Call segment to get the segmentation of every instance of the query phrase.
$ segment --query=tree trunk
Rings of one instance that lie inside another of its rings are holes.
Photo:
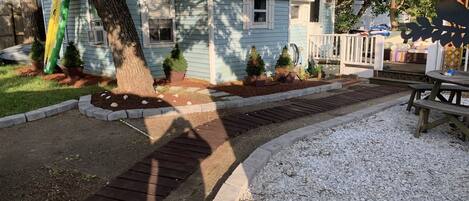
[[[127,93],[145,96],[154,94],[154,90],[153,85],[154,81],[149,68],[148,67],[145,60],[141,44],[132,17],[125,1],[123,0],[92,0],[92,2],[95,7],[100,18],[101,18],[108,37],[108,41],[113,54],[113,59],[116,69],[117,88],[115,92],[122,93]]]
[[[390,14],[391,30],[393,31],[397,31],[398,29],[399,24],[398,21],[398,7],[396,1],[397,0],[391,0],[390,9]],[[405,0],[400,0],[403,1]]]
[[[40,33],[44,31],[44,26],[42,20],[42,13],[38,6],[37,1],[35,0],[21,0],[21,5],[22,13],[24,28],[24,43],[30,43],[36,38],[40,40],[44,40],[44,34]]]

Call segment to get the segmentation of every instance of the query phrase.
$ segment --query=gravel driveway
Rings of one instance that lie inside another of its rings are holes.
[[[413,135],[419,117],[405,111],[405,106],[396,106],[365,119],[325,131],[315,136],[307,138],[276,154],[250,185],[248,190],[243,196],[241,200],[340,200],[469,200],[469,142],[464,142],[456,137],[459,132],[446,125],[432,129],[417,140]],[[469,104],[469,100],[465,100],[465,104]]]

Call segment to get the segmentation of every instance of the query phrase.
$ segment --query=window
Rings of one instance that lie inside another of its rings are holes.
[[[175,16],[174,5],[173,0],[145,0],[145,8],[142,14],[142,25],[144,36],[144,45],[170,46],[174,45],[175,39]]]
[[[320,4],[320,0],[314,0],[314,1],[310,3],[310,22],[319,22],[319,18]]]
[[[107,45],[107,40],[105,31],[101,20],[97,13],[96,9],[92,6],[92,4],[89,0],[88,3],[88,16],[89,28],[88,35],[89,43],[93,45]]]
[[[299,19],[300,6],[298,5],[292,5],[291,8],[291,19]]]
[[[267,23],[267,0],[254,0],[254,23],[265,24]]]
[[[275,0],[243,0],[243,13],[244,29],[247,30],[253,28],[264,28],[273,29],[274,23]]]

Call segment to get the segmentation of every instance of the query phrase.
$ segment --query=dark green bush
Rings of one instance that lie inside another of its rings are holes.
[[[29,55],[32,61],[41,62],[43,61],[44,57],[44,45],[36,39],[35,39],[33,43],[32,44],[31,51]]]
[[[187,69],[188,65],[186,60],[183,55],[182,51],[179,49],[179,45],[177,44],[176,44],[174,49],[170,52],[172,53],[166,57],[163,63],[163,70],[166,72],[174,71],[177,72],[185,72]]]
[[[249,57],[248,62],[246,68],[246,72],[248,75],[249,76],[258,76],[262,75],[265,71],[265,64],[262,58],[258,52],[257,51],[255,46],[252,46]]]
[[[289,69],[293,68],[293,65],[291,57],[288,51],[288,47],[286,45],[283,49],[281,54],[277,61],[276,66],[276,68],[285,68]]]
[[[308,74],[312,77],[317,77],[320,71],[322,74],[322,66],[318,65],[315,65],[310,62],[308,62],[308,68],[306,70]]]
[[[69,42],[64,54],[64,56],[61,61],[61,63],[64,67],[69,68],[75,68],[80,67],[83,65],[83,61],[81,59],[80,54],[78,50],[73,42]]]

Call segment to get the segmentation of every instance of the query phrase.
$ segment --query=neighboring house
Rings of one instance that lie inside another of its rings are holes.
[[[183,50],[189,66],[186,76],[206,80],[215,83],[242,79],[245,75],[245,69],[248,52],[254,44],[261,53],[269,71],[273,71],[276,60],[281,51],[282,47],[292,42],[296,43],[306,54],[308,47],[308,39],[309,5],[311,0],[297,0],[293,1],[285,0],[126,0],[143,46],[145,57],[154,77],[163,77],[162,64],[164,58],[177,41]],[[106,35],[101,22],[95,10],[87,0],[71,1],[70,10],[65,41],[74,41],[82,54],[86,72],[100,75],[113,76],[115,71],[110,48],[107,45]],[[43,0],[43,6],[46,22],[48,21],[51,4],[51,0]],[[325,15],[318,14],[320,21],[332,23],[332,19],[326,19]],[[290,13],[290,3],[300,6],[297,13],[295,6]],[[327,12],[318,7],[318,12]],[[322,29],[331,29],[329,25]],[[290,20],[291,13],[295,19]],[[298,14],[298,18],[294,17]]]

